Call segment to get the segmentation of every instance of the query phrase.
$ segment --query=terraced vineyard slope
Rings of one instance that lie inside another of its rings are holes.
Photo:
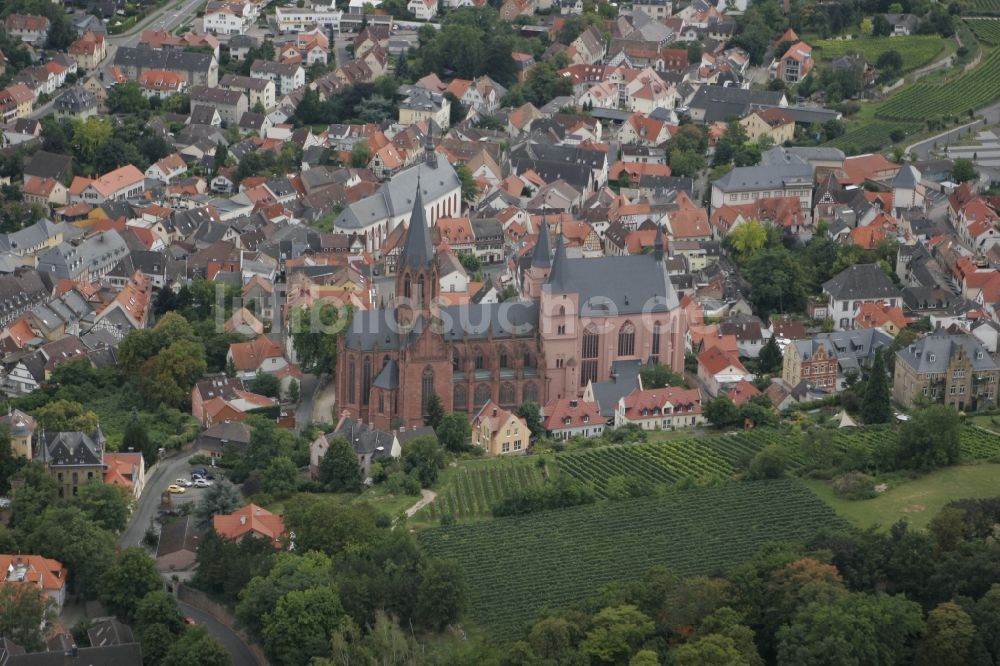
[[[562,607],[589,597],[603,585],[616,580],[633,580],[659,564],[682,576],[724,572],[752,556],[769,542],[805,540],[822,528],[844,525],[832,510],[799,481],[789,480],[735,483],[634,500],[608,502],[486,522],[429,528],[420,532],[418,537],[431,555],[456,559],[461,566],[469,587],[470,616],[497,637],[511,638],[544,607]]]

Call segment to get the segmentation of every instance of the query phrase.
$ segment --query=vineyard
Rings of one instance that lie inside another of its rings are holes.
[[[545,607],[564,607],[596,593],[601,586],[616,580],[633,580],[659,564],[682,576],[721,573],[752,557],[768,542],[804,540],[820,529],[844,524],[829,507],[797,480],[737,483],[629,501],[607,502],[487,522],[429,528],[418,535],[430,555],[456,559],[462,568],[469,588],[469,610],[473,619],[502,638],[512,638]]]
[[[921,122],[931,119],[965,114],[988,104],[1000,96],[1000,50],[996,50],[984,58],[978,67],[950,82],[939,84],[916,84],[892,96],[876,113],[876,117],[883,120]]]
[[[982,42],[989,45],[995,45],[1000,43],[1000,20],[986,19],[966,19],[966,22],[977,38]]]
[[[559,454],[548,465],[549,473],[565,474],[592,487],[599,497],[604,498],[609,479],[620,476],[657,486],[670,485],[686,479],[703,484],[730,479],[744,470],[752,456],[769,444],[778,444],[789,450],[790,466],[793,471],[803,464],[803,454],[798,450],[799,436],[780,430],[756,430],[748,432],[599,448]],[[417,521],[436,521],[447,515],[457,521],[472,521],[490,516],[492,506],[520,489],[541,484],[544,477],[536,456],[474,461],[449,470],[439,490],[438,498],[415,516]],[[968,460],[1000,459],[1000,435],[975,427],[965,427],[962,432],[962,456]],[[896,435],[891,426],[872,426],[837,430],[834,435],[833,444],[842,450],[855,446],[871,451],[879,440]]]
[[[1000,14],[1000,0],[970,0],[964,4],[963,13],[967,15],[996,15]]]
[[[418,519],[425,517],[435,520],[447,515],[457,520],[472,519],[489,515],[492,506],[516,490],[542,483],[542,470],[536,465],[538,458],[517,457],[479,462],[455,468],[447,485],[439,494],[438,498],[419,514]]]
[[[890,50],[896,50],[900,55],[906,72],[915,69],[929,63],[945,49],[945,41],[938,36],[924,35],[896,37],[877,37],[848,40],[819,40],[813,43],[820,60],[828,60],[852,53],[859,53],[870,63],[874,64],[882,54]]]
[[[899,130],[908,135],[918,131],[923,127],[919,124],[878,121],[863,124],[822,145],[840,149],[847,154],[852,154],[876,152],[892,142],[890,135],[894,131]]]

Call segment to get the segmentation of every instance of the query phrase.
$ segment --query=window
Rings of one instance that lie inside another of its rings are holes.
[[[963,384],[958,387],[959,389],[958,393],[963,396],[966,392],[966,386]]]
[[[557,334],[560,335],[564,335],[566,332],[566,326],[562,324],[561,324],[557,326]]]
[[[655,322],[653,327],[651,347],[651,356],[655,364],[659,362],[661,330],[661,326],[660,322]]]
[[[964,378],[965,376],[965,370],[963,369],[957,369],[953,371],[953,378]]]
[[[515,404],[515,392],[514,385],[510,383],[505,383],[501,385],[499,393],[499,400],[500,404],[506,406]]]
[[[403,282],[404,290],[404,297],[407,299],[411,298],[411,292],[412,294],[411,285],[411,279],[409,274],[405,274]]]
[[[526,382],[522,388],[522,401],[539,403],[537,385],[535,382]]]
[[[372,377],[372,367],[370,358],[365,358],[363,362],[361,397],[361,405],[368,405],[370,398],[370,392]]]
[[[452,354],[452,366],[453,372],[461,372],[463,367],[462,362],[461,355],[459,351],[455,349]]]
[[[423,370],[421,378],[421,397],[422,413],[426,416],[431,397],[435,394],[434,387],[434,370],[428,366]]]
[[[347,386],[348,394],[348,403],[354,403],[356,399],[355,385],[356,381],[356,363],[354,359],[351,359],[348,364],[348,388]]]
[[[499,351],[498,357],[499,369],[508,369],[509,365],[509,359],[507,351],[505,347],[501,347]]]
[[[519,439],[514,441],[514,450],[521,450],[522,446],[522,443]]]
[[[380,391],[378,395],[378,409],[379,413],[385,413],[384,400],[384,393]]]
[[[556,368],[563,368],[564,363],[564,359],[562,357],[558,357],[557,359],[556,357]]]
[[[585,329],[582,340],[582,345],[581,384],[585,385],[590,381],[597,382],[597,369],[598,343],[599,339],[597,329],[592,323]]]
[[[522,363],[524,368],[536,368],[536,360],[534,355],[529,348],[525,347],[522,354]]]
[[[503,442],[501,446],[501,451],[504,453],[508,453],[510,450],[510,443],[508,442]]]
[[[487,401],[491,399],[492,393],[490,386],[487,384],[478,384],[475,390],[474,395],[475,408],[478,409],[482,407]]]
[[[467,387],[463,384],[456,384],[453,389],[453,411],[467,411],[468,405]]]
[[[477,348],[475,351],[475,369],[480,370],[484,369],[484,357],[481,349]]]

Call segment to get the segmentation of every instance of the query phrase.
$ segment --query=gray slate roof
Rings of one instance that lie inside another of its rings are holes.
[[[342,437],[349,442],[357,455],[371,455],[371,460],[378,460],[390,456],[394,434],[382,431],[360,421],[347,418],[342,421],[339,428],[335,431],[334,436]]]
[[[876,264],[857,264],[847,268],[839,274],[822,285],[823,291],[836,300],[872,299],[883,298],[900,298],[900,292],[881,268]]]
[[[829,353],[837,358],[841,373],[851,370],[859,371],[862,366],[867,366],[874,357],[875,352],[892,344],[893,338],[881,329],[866,329],[818,334],[810,339],[793,341],[803,359],[809,359],[821,346]]]
[[[897,362],[902,362],[920,374],[940,374],[946,372],[950,357],[962,349],[971,362],[974,371],[996,370],[1000,367],[978,339],[969,335],[948,335],[942,331],[933,333],[896,352]]]

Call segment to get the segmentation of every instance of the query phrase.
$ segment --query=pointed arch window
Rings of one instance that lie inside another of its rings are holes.
[[[468,411],[468,394],[466,384],[456,384],[453,389],[453,411],[460,412]]]
[[[474,392],[475,408],[477,409],[481,408],[486,402],[490,400],[492,396],[492,392],[489,384],[482,383],[476,386],[475,393]]]
[[[635,352],[635,327],[630,321],[626,321],[619,329],[618,340],[618,356],[633,356]]]
[[[502,406],[510,406],[514,404],[516,399],[515,396],[515,389],[513,384],[509,383],[505,383],[501,385],[499,393],[499,401]]]
[[[422,413],[426,415],[431,398],[434,394],[434,372],[432,368],[428,366],[423,371],[421,377],[421,395]]]
[[[362,375],[361,404],[367,406],[370,400],[370,393],[372,378],[372,366],[371,359],[366,357],[363,362]]]

